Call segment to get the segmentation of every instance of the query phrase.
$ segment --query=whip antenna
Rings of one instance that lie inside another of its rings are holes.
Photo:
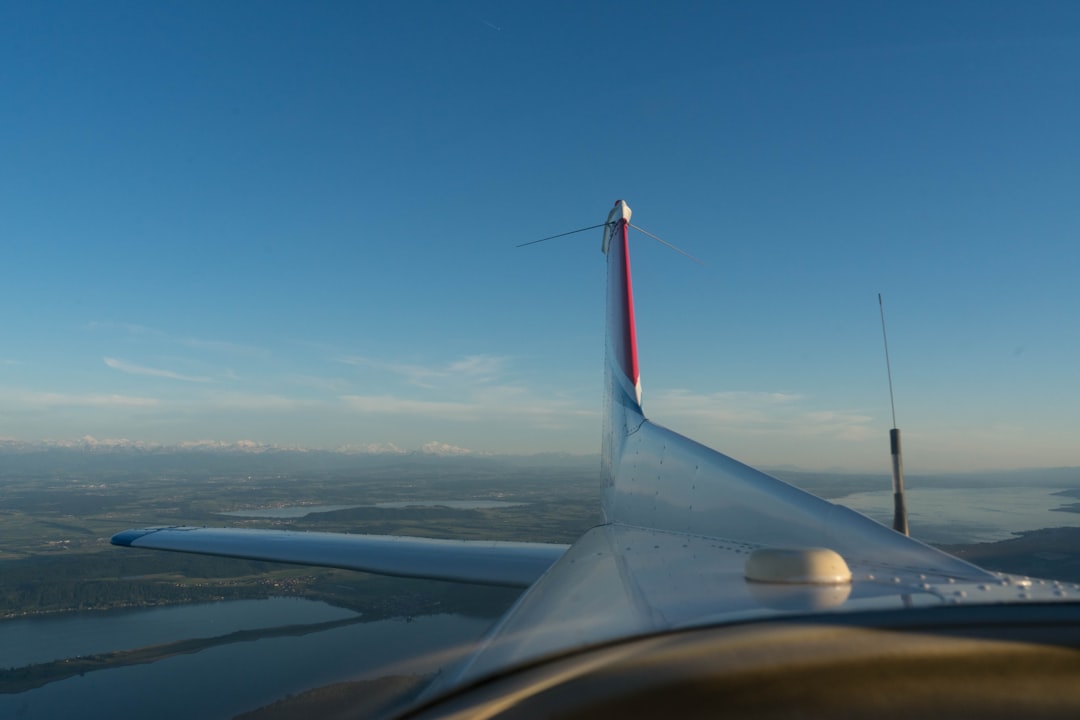
[[[563,233],[519,244],[514,247],[522,247],[535,244],[549,240],[594,229],[608,225],[607,222]]]
[[[904,493],[901,441],[900,431],[896,424],[895,406],[888,349],[887,338],[882,296],[879,292],[878,296],[887,370],[893,426],[890,432],[890,442],[892,462],[892,485],[894,501],[894,507],[893,530],[909,536],[909,532]]]
[[[635,229],[647,236],[657,241],[671,249],[681,254],[695,262],[704,266],[704,262],[683,250],[636,225],[628,223],[630,227]]]

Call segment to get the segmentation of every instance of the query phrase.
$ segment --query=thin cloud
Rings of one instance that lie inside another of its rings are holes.
[[[284,377],[284,381],[298,386],[337,393],[340,393],[349,388],[350,383],[342,378],[325,377],[297,374]]]
[[[720,424],[735,423],[742,425],[749,423],[764,422],[780,416],[788,415],[801,399],[801,395],[786,393],[735,391],[721,392],[705,395],[697,394],[681,389],[675,389],[647,394],[644,400],[650,416],[663,417],[677,416],[698,418]]]
[[[439,376],[438,371],[424,366],[402,363],[387,362],[361,356],[347,356],[336,358],[336,362],[349,365],[387,372],[403,377],[408,383],[421,387],[430,388],[434,386],[430,382]]]
[[[211,382],[211,378],[205,377],[189,376],[174,372],[169,370],[145,367],[114,358],[104,356],[103,361],[110,368],[129,374],[165,378],[187,382],[202,383]]]
[[[103,321],[91,321],[86,324],[86,329],[94,331],[99,330],[121,330],[133,334],[155,333],[159,332],[141,325],[126,323]]]
[[[205,349],[224,354],[268,357],[272,353],[265,348],[228,341],[210,340],[188,337],[172,338],[180,344],[190,347]]]
[[[679,429],[679,420],[714,431],[760,434],[782,434],[792,436],[820,436],[841,440],[860,441],[872,436],[871,416],[852,410],[807,409],[804,396],[788,393],[750,392],[739,391],[696,395],[684,390],[671,390],[658,392],[646,398],[648,415]]]
[[[91,321],[85,326],[90,330],[120,330],[132,335],[139,335],[189,347],[201,349],[224,354],[267,357],[271,354],[269,350],[259,347],[230,341],[212,340],[188,336],[178,336],[158,329],[136,324],[126,323]]]
[[[390,362],[362,356],[348,356],[337,358],[336,362],[388,372],[406,379],[408,383],[419,387],[432,388],[438,385],[459,383],[478,384],[493,382],[503,374],[507,359],[506,357],[479,354],[466,356],[449,364],[436,366]]]
[[[339,399],[351,410],[370,415],[410,416],[448,421],[474,422],[488,420],[512,422],[526,422],[533,427],[548,429],[562,428],[573,424],[581,418],[595,416],[595,411],[582,409],[570,401],[561,399],[542,399],[527,395],[519,387],[488,388],[463,400],[449,401],[417,399],[388,395],[371,396],[345,395]]]
[[[84,407],[107,408],[114,407],[129,408],[152,407],[156,406],[160,403],[156,398],[110,394],[76,394],[54,393],[24,393],[21,399],[26,405],[40,407]]]
[[[462,420],[475,420],[478,416],[478,406],[468,403],[419,400],[409,399],[386,395],[375,396],[344,395],[341,399],[351,409],[362,413],[400,415],[417,415]]]
[[[465,377],[480,380],[488,380],[501,374],[507,358],[482,354],[468,356],[450,364],[445,371],[443,375]]]
[[[226,393],[214,396],[208,404],[217,410],[249,410],[262,411],[287,410],[291,411],[309,408],[317,408],[326,405],[318,401],[293,398],[272,394],[232,393]]]

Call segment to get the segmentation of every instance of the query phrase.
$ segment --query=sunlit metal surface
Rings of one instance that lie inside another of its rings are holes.
[[[342,568],[389,575],[521,587],[527,587],[543,574],[567,549],[566,545],[512,542],[445,540],[396,536],[356,535],[332,533],[216,528],[168,527],[123,531],[112,538],[112,544],[140,548],[156,549]]]
[[[623,440],[623,452],[613,464],[614,476],[610,484],[609,514],[615,522],[691,534],[730,538],[772,547],[825,547],[840,553],[848,563],[865,562],[974,579],[987,579],[989,572],[898,533],[858,513],[812,495],[658,425],[645,421]]]
[[[617,639],[671,629],[792,615],[1028,601],[1052,602],[1080,598],[1080,586],[1032,580],[982,571],[952,575],[927,566],[902,568],[882,562],[850,562],[854,580],[849,586],[785,585],[747,581],[744,575],[744,563],[757,544],[613,524],[595,528],[584,536],[528,591],[491,633],[484,647],[466,664],[447,673],[439,684],[444,687],[481,677],[525,662]]]

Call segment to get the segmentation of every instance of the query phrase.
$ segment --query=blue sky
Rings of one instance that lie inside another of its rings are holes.
[[[889,411],[876,293],[884,293],[897,401],[909,471],[1078,465],[1080,266],[1080,5],[1071,2],[845,3],[424,2],[372,3],[5,3],[0,27],[0,438],[28,441],[120,438],[145,442],[240,441],[322,448],[441,444],[483,452],[597,451],[600,429],[603,267],[598,230],[519,250],[515,244],[602,221],[615,198],[627,198],[640,225],[705,260],[701,267],[637,234],[632,241],[645,409],[654,419],[753,464],[887,471]]]

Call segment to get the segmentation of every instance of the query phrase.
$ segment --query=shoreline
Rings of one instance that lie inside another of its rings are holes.
[[[0,671],[0,694],[17,694],[77,675],[132,665],[151,663],[179,655],[195,653],[216,646],[277,637],[300,636],[354,624],[389,619],[359,616],[333,621],[244,630],[206,638],[195,638],[125,650],[112,651],[27,665]]]

